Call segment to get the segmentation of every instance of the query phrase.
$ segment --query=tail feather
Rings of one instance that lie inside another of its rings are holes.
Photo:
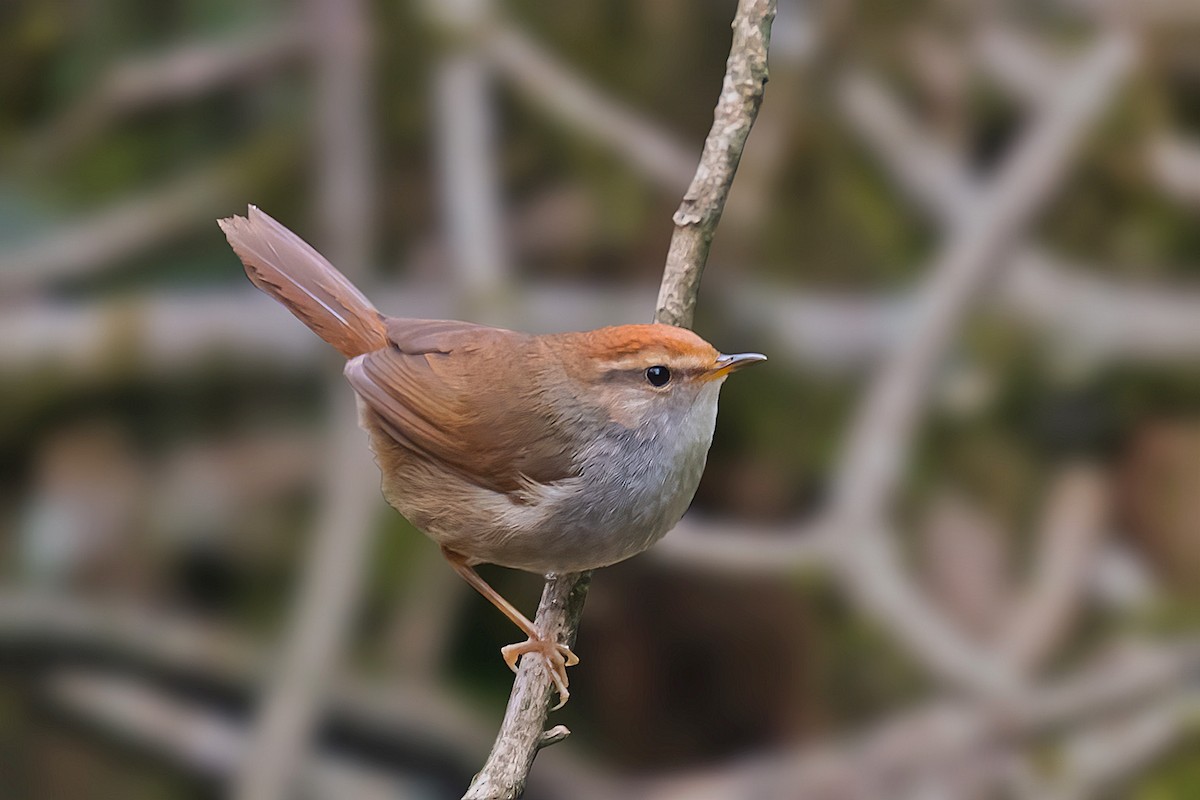
[[[242,263],[251,282],[285,306],[314,332],[349,358],[386,347],[388,343],[384,318],[350,281],[333,267],[326,259],[294,233],[254,206],[250,206],[247,217],[235,216],[217,221]]]

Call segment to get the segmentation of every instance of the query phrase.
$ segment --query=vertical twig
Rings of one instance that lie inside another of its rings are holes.
[[[357,423],[355,404],[339,377],[331,388],[336,399],[330,425],[331,452],[320,512],[276,675],[260,711],[250,740],[250,754],[241,764],[233,795],[246,800],[272,800],[289,795],[326,697],[328,685],[342,650],[361,588],[372,529],[371,520],[378,503],[378,478]],[[306,10],[315,53],[315,206],[327,252],[347,275],[361,279],[366,273],[373,236],[371,176],[370,100],[366,11],[361,1],[311,0]]]
[[[767,53],[776,4],[767,0],[744,1],[739,3],[733,25],[733,42],[712,126],[706,140],[695,176],[673,218],[675,228],[670,244],[656,308],[655,321],[686,327],[690,326],[704,266],[747,138],[756,117],[768,76]]]
[[[675,226],[654,318],[661,323],[690,326],[708,250],[748,135],[760,105],[767,78],[767,56],[776,0],[740,0],[734,19],[732,43],[721,94],[694,179],[674,217]],[[498,737],[485,763],[465,795],[463,800],[487,800],[520,797],[537,751],[541,746],[563,739],[565,729],[557,728],[549,739],[544,730],[550,695],[550,681],[540,660],[523,659],[518,672]],[[581,616],[591,573],[550,576],[537,612],[536,625],[546,635],[559,635],[559,641],[571,644]]]
[[[372,520],[378,507],[378,478],[362,431],[356,426],[353,399],[346,393],[335,401],[329,437],[331,446],[321,504],[297,596],[271,682],[261,704],[248,746],[252,755],[240,763],[233,796],[247,800],[271,800],[288,797],[323,706],[329,683],[344,644],[362,582],[365,556],[371,540]]]
[[[545,739],[544,725],[552,693],[552,684],[541,659],[522,659],[500,730],[487,760],[464,796],[464,800],[495,800],[519,797],[523,792],[528,775],[538,751],[542,746],[565,738],[566,729],[561,726],[552,740]],[[539,630],[545,635],[569,644],[574,641],[590,582],[591,572],[548,576],[535,620]]]
[[[460,44],[440,60],[434,76],[434,92],[436,109],[438,170],[444,223],[458,285],[470,306],[485,307],[493,303],[507,283],[508,269],[493,141],[495,118],[492,87],[493,78],[491,66],[481,54]],[[489,3],[472,1],[467,3],[450,3],[435,12],[465,27],[480,19],[490,19]]]
[[[1025,674],[1034,671],[1051,653],[1069,626],[1082,601],[1087,577],[1104,530],[1108,485],[1104,475],[1096,467],[1082,464],[1067,468],[1052,487],[1039,538],[1040,545],[1034,560],[1035,570],[1030,586],[1018,602],[998,640],[998,647],[1015,670]]]
[[[367,4],[361,0],[306,0],[315,58],[314,73],[315,178],[313,188],[316,214],[323,248],[348,278],[359,281],[367,276],[375,230],[373,181],[375,172],[371,114],[372,85],[370,64],[371,54]]]

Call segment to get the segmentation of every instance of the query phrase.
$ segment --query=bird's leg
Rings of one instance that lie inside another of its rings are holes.
[[[566,667],[573,666],[579,663],[579,659],[566,645],[543,638],[530,620],[479,576],[462,555],[443,546],[440,551],[456,572],[470,585],[493,604],[526,634],[528,638],[525,642],[509,645],[501,649],[502,656],[510,668],[516,672],[519,659],[523,654],[535,652],[542,656],[559,696],[560,701],[555,710],[562,707],[569,697]]]

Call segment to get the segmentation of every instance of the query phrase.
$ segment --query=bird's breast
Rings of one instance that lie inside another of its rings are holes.
[[[617,424],[608,427],[583,454],[574,495],[549,518],[546,540],[554,542],[545,555],[563,564],[547,571],[571,571],[594,568],[615,563],[647,549],[675,525],[691,503],[703,472],[715,425],[718,385],[704,388],[695,401],[682,407],[665,406],[660,416],[651,416],[634,429]]]
[[[633,427],[614,422],[598,430],[576,455],[576,475],[550,483],[529,482],[516,496],[473,485],[442,466],[399,445],[375,423],[374,414],[366,410],[363,418],[384,477],[384,492],[391,504],[432,538],[480,563],[492,563],[539,573],[580,571],[613,564],[645,550],[674,526],[690,504],[703,472],[715,424],[717,389],[715,385],[685,405],[665,408]]]

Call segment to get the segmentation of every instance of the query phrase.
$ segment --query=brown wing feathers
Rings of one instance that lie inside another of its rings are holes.
[[[428,351],[413,353],[398,345],[355,358],[346,365],[346,378],[377,416],[378,423],[398,443],[481,487],[504,493],[518,493],[530,480],[547,483],[574,475],[574,465],[557,423],[541,407],[528,402],[511,409],[498,405],[489,393],[474,390],[480,382],[504,383],[510,374],[503,364],[497,363],[489,345],[476,339],[521,337],[507,331],[464,325],[457,331],[445,330],[426,344]],[[413,339],[426,338],[419,333]]]
[[[529,481],[552,482],[574,474],[574,465],[559,422],[539,403],[519,403],[516,408],[500,408],[480,386],[511,380],[524,384],[529,379],[512,361],[530,337],[510,331],[454,321],[386,318],[324,258],[299,237],[252,205],[246,217],[235,216],[218,222],[254,284],[287,307],[312,330],[350,359],[344,374],[372,411],[382,431],[412,452],[458,474],[472,483],[499,492],[519,492]],[[453,362],[440,361],[453,354]]]
[[[388,346],[384,320],[368,300],[320,254],[295,234],[255,207],[250,205],[247,217],[235,216],[220,220],[219,224],[254,285],[278,300],[320,337],[349,358]]]

